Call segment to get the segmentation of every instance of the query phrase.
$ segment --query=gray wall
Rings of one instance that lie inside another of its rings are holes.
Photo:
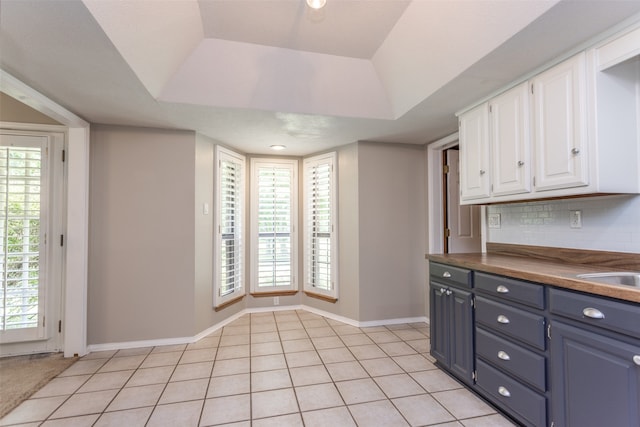
[[[194,177],[195,137],[193,132],[171,131],[92,125],[91,148],[88,308],[88,344],[144,340],[190,336],[194,335],[194,249],[195,229],[193,209],[194,205]]]
[[[410,317],[426,316],[425,296],[426,281],[424,256],[426,252],[425,227],[426,209],[425,202],[426,186],[424,149],[420,146],[360,143],[358,153],[359,207],[359,237],[360,321],[366,321]]]
[[[60,123],[6,94],[0,91],[0,121],[20,123],[29,123],[53,125],[60,125]]]

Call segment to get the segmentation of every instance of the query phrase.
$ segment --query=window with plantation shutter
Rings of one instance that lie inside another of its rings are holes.
[[[218,146],[216,150],[217,166],[217,196],[215,229],[217,233],[214,266],[215,264],[215,279],[214,306],[219,307],[244,295],[243,275],[244,263],[244,221],[245,203],[244,199],[245,171],[245,161],[244,157]]]
[[[307,293],[330,299],[337,299],[337,256],[336,173],[336,153],[330,153],[306,159],[304,163],[304,209],[303,213],[304,231],[304,288]]]
[[[251,159],[251,180],[252,196],[251,200],[252,222],[251,256],[252,292],[256,293],[292,291],[296,289],[297,255],[297,160]]]

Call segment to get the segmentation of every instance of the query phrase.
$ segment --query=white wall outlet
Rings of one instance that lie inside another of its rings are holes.
[[[488,227],[490,228],[497,229],[501,228],[501,217],[500,213],[492,213],[488,214]]]
[[[279,297],[273,297],[273,304],[274,306],[278,306],[279,304]]]
[[[574,228],[577,229],[582,228],[582,219],[581,210],[572,210],[569,215],[570,219],[570,228]]]

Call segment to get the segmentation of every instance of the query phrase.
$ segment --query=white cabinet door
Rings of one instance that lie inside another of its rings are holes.
[[[534,131],[535,163],[535,190],[540,191],[589,185],[587,142],[585,53],[582,53],[544,72],[533,79]]]
[[[479,106],[461,115],[459,120],[460,154],[460,188],[462,201],[490,198],[489,160],[488,104],[484,103]]]
[[[529,113],[529,87],[527,81],[493,99],[489,102],[490,120],[491,161],[491,178],[492,184],[491,191],[493,196],[527,193],[531,191],[531,167]]]

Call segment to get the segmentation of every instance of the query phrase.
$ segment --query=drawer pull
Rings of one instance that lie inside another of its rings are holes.
[[[497,353],[499,359],[507,361],[510,360],[510,356],[506,352],[502,351],[499,351],[498,354]]]
[[[500,293],[508,293],[509,291],[509,289],[505,286],[503,285],[499,285],[496,289],[497,292]]]
[[[640,366],[640,355],[634,355],[633,360],[633,361],[635,364]]]
[[[509,318],[504,315],[499,315],[497,318],[497,322],[502,324],[506,324],[510,323]]]
[[[502,386],[498,387],[498,393],[503,396],[506,397],[510,397],[511,395],[511,394],[508,389]]]
[[[451,277],[451,273],[447,271],[445,271],[442,276],[445,278],[449,278]]]
[[[605,317],[603,313],[599,310],[595,308],[587,308],[583,309],[583,315],[590,318],[595,319],[604,319]]]

